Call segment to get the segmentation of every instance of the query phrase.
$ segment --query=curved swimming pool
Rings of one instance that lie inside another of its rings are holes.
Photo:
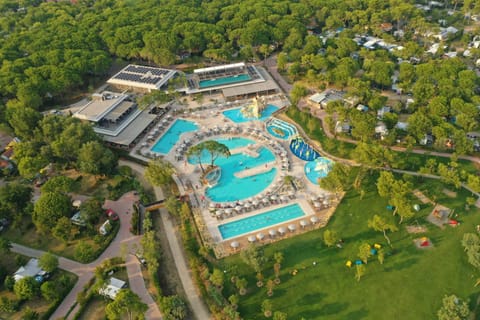
[[[326,177],[330,171],[333,165],[333,161],[327,158],[323,157],[319,157],[312,161],[307,162],[304,167],[305,174],[309,180],[311,182],[317,185],[319,184],[318,179]]]
[[[276,111],[280,108],[278,107],[270,104],[269,103],[261,113],[261,117],[259,118],[255,118],[245,117],[242,112],[241,113],[242,108],[236,108],[227,110],[222,112],[225,117],[236,123],[241,123],[255,120],[264,121],[268,118]]]
[[[257,149],[258,157],[254,157],[243,153],[235,153],[236,148],[244,147],[256,143],[252,140],[241,137],[235,137],[230,139],[214,139],[217,141],[226,145],[234,153],[229,157],[219,157],[214,163],[221,168],[221,175],[216,185],[206,189],[206,196],[215,202],[229,202],[246,199],[255,195],[263,191],[274,181],[277,170],[276,168],[271,168],[265,172],[242,178],[235,177],[235,174],[243,170],[263,166],[268,163],[275,160],[275,156],[268,148],[260,147]],[[201,157],[202,163],[208,164],[210,161],[210,156],[206,151]],[[194,164],[198,163],[198,159],[188,158],[189,163]]]

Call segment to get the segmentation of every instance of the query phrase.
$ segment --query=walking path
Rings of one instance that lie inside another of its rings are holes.
[[[192,277],[179,240],[177,236],[176,228],[169,216],[165,211],[165,209],[160,209],[161,213],[160,217],[164,226],[164,231],[168,240],[170,248],[173,254],[175,264],[185,292],[188,301],[195,318],[201,320],[206,320],[211,318],[209,312],[198,293],[192,279]],[[144,172],[144,167],[134,162],[124,160],[120,160],[118,164],[128,166],[133,170],[143,176]],[[155,196],[157,200],[164,199],[163,191],[158,187],[154,187]]]
[[[104,207],[112,209],[119,214],[120,228],[115,238],[104,252],[94,261],[87,264],[83,264],[63,257],[59,257],[59,268],[78,275],[78,281],[49,319],[57,319],[65,317],[70,309],[75,306],[66,319],[72,319],[79,310],[79,304],[75,305],[77,294],[82,291],[84,287],[94,276],[95,268],[100,265],[103,261],[121,255],[121,247],[125,246],[128,252],[134,253],[135,248],[139,246],[140,237],[132,235],[129,230],[130,224],[130,213],[134,202],[138,201],[138,197],[131,192],[124,195],[117,201],[106,200]],[[141,272],[141,266],[139,261],[130,253],[126,258],[126,266],[129,279],[130,289],[137,294],[148,307],[146,315],[146,319],[158,320],[162,319],[160,311],[158,307],[146,289]],[[44,252],[13,243],[12,246],[12,251],[26,256],[37,257],[41,256]]]
[[[267,69],[274,79],[280,86],[284,92],[285,94],[289,95],[291,90],[293,86],[286,81],[283,77],[278,71],[277,64],[277,55],[272,55],[265,60],[265,65]]]

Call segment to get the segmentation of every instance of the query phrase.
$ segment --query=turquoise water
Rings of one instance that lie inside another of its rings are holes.
[[[292,204],[290,205],[242,219],[221,225],[218,226],[220,232],[224,240],[265,228],[281,223],[304,216],[305,214],[301,207],[297,204]]]
[[[313,183],[318,185],[318,179],[323,178],[328,175],[329,171],[330,171],[334,161],[324,157],[320,157],[312,161],[307,162],[304,168],[305,174],[309,180]]]
[[[241,75],[224,77],[208,80],[201,80],[199,83],[199,87],[202,88],[213,87],[218,86],[235,83],[251,80],[251,77],[247,74],[239,74]]]
[[[275,119],[269,123],[267,127],[267,132],[268,130],[269,134],[275,137],[280,139],[287,140],[296,135],[297,135],[297,131],[295,127],[288,123],[284,121],[277,119]]]
[[[264,121],[269,117],[276,111],[280,108],[276,106],[268,104],[266,107],[262,112],[260,118],[249,118],[244,116],[241,111],[241,108],[236,108],[227,110],[223,112],[224,116],[228,118],[232,121],[236,123],[249,122],[247,121],[257,120]]]
[[[198,126],[193,122],[181,119],[177,119],[174,123],[163,135],[155,144],[151,149],[152,151],[163,154],[167,154],[173,147],[178,141],[181,135],[181,134],[198,130]]]
[[[263,191],[272,183],[275,178],[277,170],[276,168],[271,168],[267,172],[244,178],[237,178],[234,174],[247,168],[253,168],[258,166],[262,166],[275,159],[274,154],[267,148],[261,147],[258,152],[259,156],[256,158],[240,153],[234,154],[227,158],[223,157],[219,157],[214,163],[222,169],[221,176],[216,185],[206,190],[206,194],[212,201],[219,202],[228,202],[246,199],[255,195]],[[230,150],[255,143],[252,140],[239,137],[229,139],[217,139],[215,140],[226,145]],[[201,158],[202,164],[207,164],[211,162],[209,152],[204,152]],[[198,163],[198,159],[190,158],[188,161],[193,164]]]

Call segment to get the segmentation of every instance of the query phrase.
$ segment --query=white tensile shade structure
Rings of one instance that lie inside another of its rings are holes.
[[[296,230],[296,225],[294,224],[289,224],[288,227],[288,229],[292,232]]]
[[[314,224],[319,222],[319,220],[316,216],[312,216],[310,219],[310,221]]]
[[[251,236],[248,236],[247,240],[252,243],[253,242],[257,241],[256,240],[256,237],[253,235],[249,235]]]
[[[239,248],[240,244],[238,241],[234,241],[230,243],[230,246],[235,249]]]

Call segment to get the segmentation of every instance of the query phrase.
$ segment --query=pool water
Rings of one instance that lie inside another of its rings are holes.
[[[243,108],[236,108],[223,111],[223,115],[232,121],[236,123],[241,123],[255,120],[264,121],[270,117],[273,113],[279,109],[277,106],[271,105],[269,103],[261,113],[261,117],[259,118],[254,118],[246,117],[242,114],[241,109]]]
[[[292,153],[302,160],[307,161],[312,161],[321,156],[320,155],[317,151],[315,151],[310,145],[305,142],[300,138],[295,139],[291,140],[290,145],[290,149]]]
[[[173,124],[162,136],[155,144],[151,149],[152,151],[157,153],[166,154],[170,152],[173,147],[178,141],[183,133],[192,132],[198,130],[198,126],[193,122],[181,119],[177,119]]]
[[[269,227],[281,223],[304,216],[305,214],[301,207],[296,203],[259,214],[221,225],[218,226],[221,235],[224,240]]]
[[[214,163],[221,168],[221,175],[216,185],[211,187],[206,190],[206,196],[216,202],[228,202],[246,199],[255,195],[266,189],[273,181],[276,175],[277,169],[273,168],[263,173],[243,178],[236,178],[235,173],[246,169],[261,166],[274,160],[276,156],[267,148],[261,146],[258,150],[259,157],[255,158],[242,153],[236,153],[227,158],[225,157],[218,157]],[[252,140],[239,137],[229,139],[216,139],[216,141],[225,144],[230,150],[255,143]],[[205,151],[201,157],[202,164],[210,164],[210,155]],[[198,163],[198,159],[189,157],[188,161],[193,164]]]
[[[241,75],[223,77],[207,80],[201,80],[199,83],[199,87],[202,88],[213,87],[218,86],[235,83],[247,81],[251,80],[251,79],[250,75],[246,74],[239,74]]]
[[[276,138],[284,140],[287,140],[297,135],[298,133],[296,128],[290,124],[284,121],[278,119],[274,119],[270,121],[269,122],[266,128],[270,135],[271,135]]]
[[[333,165],[333,161],[327,158],[323,157],[319,157],[313,161],[307,162],[304,168],[305,174],[310,181],[318,186],[319,182],[318,179],[326,177],[330,171]]]

